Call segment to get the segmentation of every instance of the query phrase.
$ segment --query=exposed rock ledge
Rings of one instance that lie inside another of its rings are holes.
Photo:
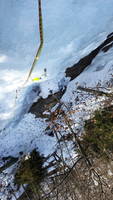
[[[67,68],[65,72],[66,73],[66,77],[70,77],[72,81],[74,79],[79,75],[80,75],[87,66],[91,64],[93,60],[97,55],[100,51],[107,52],[111,47],[112,49],[113,43],[113,33],[112,33],[108,35],[106,40],[99,46],[86,56],[84,58],[80,59],[80,61],[72,66],[72,67]]]

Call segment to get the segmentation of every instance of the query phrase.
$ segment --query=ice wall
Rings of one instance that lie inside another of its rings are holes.
[[[113,0],[106,0],[108,1],[100,0],[85,0],[85,4],[83,0],[67,0],[69,1],[61,0],[42,0],[43,17],[44,29],[44,47],[42,55],[36,69],[38,72],[44,68],[48,68],[49,74],[54,75],[63,69],[70,64],[73,64],[81,55],[81,51],[86,47],[90,45],[90,48],[93,48],[91,43],[96,43],[101,40],[107,35],[108,29],[109,26],[113,27],[113,16],[112,12],[113,4]],[[32,62],[37,48],[39,44],[38,19],[38,0],[0,0],[0,66],[1,69],[15,69],[21,71],[28,70]]]

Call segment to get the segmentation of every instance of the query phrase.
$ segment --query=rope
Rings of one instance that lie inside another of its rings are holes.
[[[28,82],[31,75],[34,69],[36,64],[39,59],[43,46],[44,41],[43,38],[43,26],[42,15],[41,0],[38,0],[39,15],[39,25],[40,39],[40,44],[35,57],[30,70],[27,78],[25,83],[27,83]]]
[[[16,90],[16,94],[14,102],[14,109],[16,107],[16,103],[18,96],[18,94],[21,90],[21,88],[22,90],[27,82],[28,82],[33,70],[34,70],[36,64],[39,59],[43,46],[44,41],[43,38],[43,24],[42,15],[41,0],[38,0],[38,4],[39,14],[39,26],[40,40],[40,44],[35,57],[33,61],[32,65],[27,78],[25,82]],[[2,131],[1,129],[0,132]],[[3,130],[5,130],[4,128]]]
[[[16,90],[16,95],[14,105],[16,105],[16,101],[18,96],[19,91],[23,88],[24,88],[24,87],[29,80],[30,77],[34,69],[36,64],[39,59],[43,46],[44,41],[43,36],[43,24],[42,15],[42,11],[41,0],[38,0],[38,4],[39,16],[39,26],[40,40],[40,44],[35,57],[33,61],[32,65],[27,78],[25,82]]]

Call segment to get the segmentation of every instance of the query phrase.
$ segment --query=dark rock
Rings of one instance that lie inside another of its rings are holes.
[[[81,59],[80,60],[79,62],[75,64],[71,67],[67,68],[65,72],[66,73],[66,77],[70,77],[72,81],[74,79],[84,71],[84,68],[85,70],[87,66],[91,64],[93,60],[97,55],[100,51],[106,52],[107,51],[113,46],[113,43],[111,45],[111,42],[113,42],[113,37],[113,32],[110,36],[110,33],[107,38],[103,43],[90,53],[88,55]]]
[[[36,115],[36,117],[40,117],[42,118],[44,117],[45,118],[49,116],[45,114],[43,114],[43,112],[51,110],[51,108],[55,106],[59,101],[65,92],[66,89],[62,90],[64,91],[59,91],[54,94],[50,94],[46,99],[43,99],[42,97],[37,101],[39,102],[34,103],[31,107],[29,111],[30,112]]]

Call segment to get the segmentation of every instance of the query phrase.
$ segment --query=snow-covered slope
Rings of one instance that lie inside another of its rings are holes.
[[[42,96],[45,100],[51,92],[54,93],[58,91],[61,87],[66,86],[67,88],[61,100],[67,107],[71,105],[72,112],[71,116],[74,126],[71,128],[79,129],[83,123],[84,119],[86,119],[92,111],[99,107],[100,103],[106,98],[104,97],[97,98],[91,94],[78,90],[78,86],[81,86],[95,89],[96,88],[109,92],[113,86],[113,48],[112,42],[109,50],[105,52],[103,51],[98,52],[98,53],[89,66],[78,76],[73,80],[69,82],[69,78],[64,77],[64,72],[66,68],[71,66],[87,55],[104,41],[108,35],[113,32],[113,0],[84,0],[70,0],[67,1],[63,0],[42,0],[44,31],[44,48],[38,64],[32,77],[35,76],[42,76],[42,80],[37,83],[30,82],[23,87],[23,84],[28,71],[31,65],[36,51],[38,47],[39,39],[37,16],[37,0],[21,0],[17,1],[9,0],[0,0],[0,21],[1,25],[0,32],[0,131],[0,165],[4,164],[3,163],[2,157],[13,156],[24,155],[36,148],[38,148],[40,152],[47,156],[55,151],[57,146],[56,138],[45,134],[45,130],[48,126],[48,121],[44,118],[36,118],[34,114],[28,113],[29,109],[33,103],[38,101]],[[14,182],[13,181],[12,167],[7,170],[8,174],[0,174],[0,184],[3,184],[3,188],[0,191],[0,199],[3,200],[7,199],[8,194],[7,189],[8,183]],[[43,69],[47,67],[47,77],[43,77]],[[20,191],[15,195],[19,196],[24,190]],[[64,150],[64,154],[66,154],[66,150]]]
[[[37,96],[37,92],[40,92],[39,85],[41,90],[41,95],[45,93],[45,99],[49,92],[48,88],[53,89],[53,93],[58,90],[57,85],[57,81],[53,83],[51,79],[51,81],[47,81],[42,84],[34,84],[28,87],[25,94],[20,98],[22,100],[18,106],[16,111],[13,117],[9,123],[6,127],[1,133],[1,145],[0,156],[5,156],[10,155],[17,156],[21,151],[25,153],[30,151],[35,148],[37,148],[46,156],[54,151],[56,147],[56,141],[54,137],[52,138],[45,134],[45,130],[48,124],[44,119],[34,117],[36,116],[30,113],[26,114],[31,104],[33,103],[34,99],[38,100]],[[92,88],[101,87],[109,87],[113,85],[112,81],[113,61],[112,57],[113,53],[113,49],[111,49],[105,53],[100,52],[98,56],[94,59],[92,64],[80,75],[75,79],[69,83],[67,82],[68,86],[66,91],[62,98],[62,100],[65,104],[72,103],[73,109],[78,110],[74,116],[76,125],[85,119],[90,112],[98,108],[100,102],[104,99],[103,97],[98,100],[93,96],[83,92],[78,91],[77,88],[79,85],[85,87]],[[54,84],[50,86],[52,87],[47,87],[47,83],[50,84]],[[45,91],[45,87],[44,83],[46,83],[46,89]],[[76,98],[78,98],[77,103]]]
[[[23,85],[22,84],[25,79],[25,75],[31,64],[37,48],[38,42],[37,7],[37,1],[22,1],[24,0],[16,1],[7,1],[1,0],[0,5],[0,15],[1,21],[0,38],[1,42],[0,51],[0,67],[1,71],[0,84],[0,116],[1,130],[7,123],[6,129],[1,132],[0,139],[1,143],[0,156],[12,155],[16,156],[21,151],[27,152],[37,146],[41,152],[47,155],[55,148],[55,139],[44,135],[44,130],[47,125],[44,119],[36,119],[34,115],[27,113],[32,102],[37,100],[37,92],[33,91],[34,84],[29,83],[26,87],[21,89],[18,93],[16,103],[15,105],[16,90]],[[79,61],[79,59],[83,57],[89,53],[99,45],[113,29],[113,0],[103,1],[105,0],[86,0],[84,5],[84,0],[71,0],[67,1],[63,0],[52,0],[48,1],[46,0],[42,2],[43,9],[44,31],[45,43],[42,55],[35,71],[35,76],[43,74],[43,70],[46,66],[48,75],[47,80],[42,79],[42,81],[35,85],[40,86],[41,90],[40,96],[48,97],[49,90],[58,91],[58,82],[63,76],[65,68]],[[66,102],[72,100],[73,96],[73,90],[76,90],[75,83],[78,84],[87,85],[87,87],[94,87],[101,81],[103,86],[111,77],[113,61],[112,62],[113,49],[105,53],[101,53],[96,57],[91,65],[75,80],[70,83],[63,98]],[[49,147],[48,149],[46,148],[47,142]],[[4,17],[4,12],[6,13]]]
[[[110,32],[112,32],[113,22],[113,16],[112,12],[113,2],[112,0],[103,1],[105,0],[86,0],[84,4],[84,0],[67,0],[69,1],[61,0],[46,0],[42,2],[43,13],[44,33],[44,49],[37,68],[37,73],[42,73],[44,68],[47,67],[49,74],[56,76],[56,74],[69,64],[73,64],[81,57],[100,43],[106,36]],[[0,19],[1,23],[0,36],[0,62],[0,68],[4,70],[5,69],[14,69],[19,71],[24,71],[28,70],[31,64],[38,45],[39,38],[38,27],[38,5],[37,0],[31,1],[32,0],[23,1],[25,0],[15,1],[10,0],[6,1],[2,0],[0,2]]]

